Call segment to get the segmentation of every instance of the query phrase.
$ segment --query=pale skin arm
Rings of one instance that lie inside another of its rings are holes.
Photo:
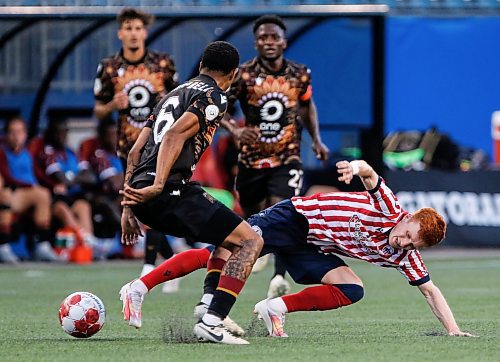
[[[437,286],[434,285],[432,281],[430,281],[418,286],[418,288],[425,298],[430,308],[434,314],[442,324],[450,336],[455,336],[476,337],[469,333],[461,331],[456,322],[452,312],[443,295]]]
[[[104,103],[100,101],[96,101],[94,107],[94,112],[97,119],[102,120],[106,118],[115,110],[122,110],[127,108],[129,103],[127,93],[123,92],[116,93],[111,101],[107,103]]]
[[[353,166],[360,168],[357,174],[360,178],[366,190],[371,190],[375,188],[379,180],[379,176],[367,162],[362,160],[356,160],[351,162],[345,161],[340,161],[336,163],[337,171],[342,176],[339,176],[338,180],[349,184],[355,175],[353,173]]]

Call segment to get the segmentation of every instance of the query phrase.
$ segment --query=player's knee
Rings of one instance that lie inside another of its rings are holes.
[[[341,285],[336,285],[342,292],[352,303],[353,304],[359,301],[363,298],[364,294],[364,289],[361,285],[355,284],[339,284]]]

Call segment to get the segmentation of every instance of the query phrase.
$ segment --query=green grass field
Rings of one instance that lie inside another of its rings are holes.
[[[496,256],[473,259],[430,260],[426,263],[434,281],[441,289],[449,302],[462,329],[477,334],[479,338],[448,337],[416,288],[409,286],[398,272],[355,261],[348,261],[365,283],[365,298],[355,305],[335,311],[294,313],[288,315],[286,330],[291,338],[283,339],[264,337],[264,328],[251,314],[253,305],[265,296],[271,272],[269,265],[264,272],[252,275],[230,315],[243,326],[250,329],[249,346],[229,346],[193,342],[190,335],[194,322],[192,311],[200,296],[203,272],[199,271],[182,280],[180,293],[165,296],[159,288],[148,295],[143,308],[143,328],[138,330],[128,327],[121,318],[121,303],[118,299],[118,291],[122,284],[135,277],[140,269],[140,262],[117,262],[84,266],[62,266],[42,264],[30,264],[18,267],[0,266],[0,361],[217,361],[362,361],[500,361],[500,261]],[[107,320],[102,330],[92,338],[84,340],[74,339],[63,332],[58,323],[58,307],[64,297],[74,291],[89,291],[99,296],[106,306]]]

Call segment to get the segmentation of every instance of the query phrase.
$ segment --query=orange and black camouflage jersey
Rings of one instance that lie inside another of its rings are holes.
[[[301,123],[298,119],[298,112],[300,105],[306,104],[310,101],[312,94],[310,78],[310,70],[304,65],[285,60],[282,69],[277,72],[272,72],[261,63],[258,58],[254,59],[241,65],[238,75],[227,94],[231,106],[238,100],[245,117],[245,126],[258,127],[260,131],[260,138],[254,144],[242,144],[239,157],[239,161],[244,167],[257,169],[272,168],[295,161],[300,161]]]
[[[146,124],[148,118],[157,103],[167,93],[177,86],[175,66],[172,59],[166,54],[147,50],[144,58],[134,64],[124,59],[122,51],[111,57],[103,59],[98,66],[94,87],[94,96],[96,100],[105,103],[109,103],[117,92],[125,91],[129,98],[129,107],[119,112],[118,139],[117,152],[120,157],[126,159],[129,152],[138,137],[139,133]]]

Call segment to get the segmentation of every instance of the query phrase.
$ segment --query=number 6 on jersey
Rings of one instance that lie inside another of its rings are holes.
[[[158,115],[154,125],[154,129],[153,131],[155,144],[160,144],[165,134],[172,126],[175,121],[175,119],[172,114],[173,109],[175,109],[179,104],[179,96],[172,96],[167,99]],[[167,112],[167,108],[169,109]]]

